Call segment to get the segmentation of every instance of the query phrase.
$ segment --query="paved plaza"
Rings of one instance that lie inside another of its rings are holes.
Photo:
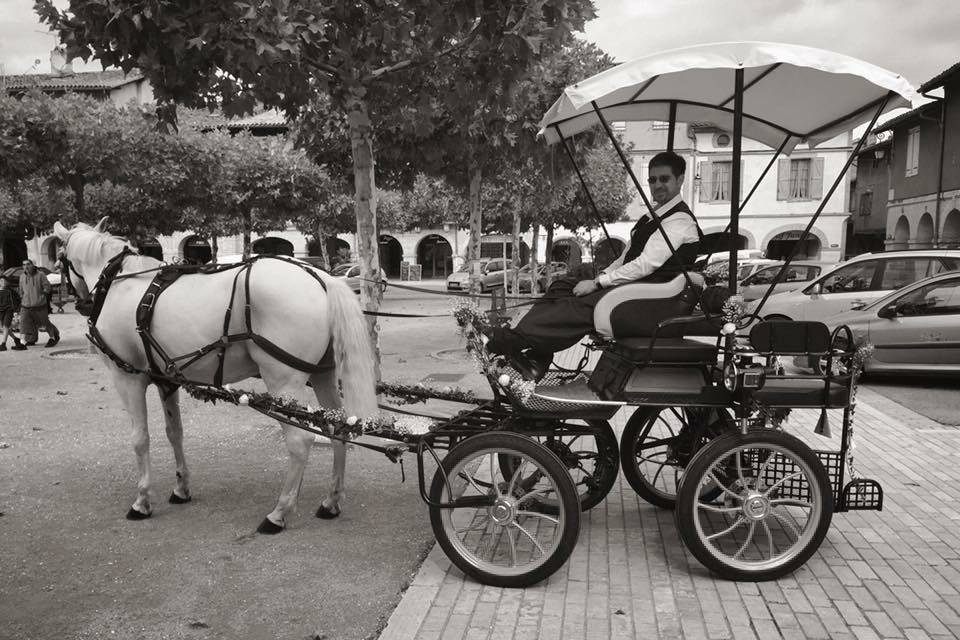
[[[836,513],[824,544],[803,568],[780,580],[763,583],[737,583],[720,580],[708,573],[684,548],[677,534],[672,514],[641,501],[621,476],[607,500],[584,515],[579,541],[568,563],[548,580],[532,588],[515,590],[486,587],[466,577],[434,546],[380,638],[384,640],[500,640],[642,638],[735,639],[748,638],[960,638],[960,533],[957,526],[960,471],[956,457],[960,428],[943,426],[869,390],[860,390],[856,418],[856,468],[860,475],[879,479],[885,491],[883,511]],[[821,449],[838,448],[837,440],[821,440],[811,432],[815,415],[794,415],[787,429]],[[617,414],[614,429],[622,429],[628,413]]]

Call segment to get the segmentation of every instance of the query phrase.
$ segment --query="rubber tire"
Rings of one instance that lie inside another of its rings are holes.
[[[442,509],[429,507],[431,525],[438,543],[454,565],[483,584],[496,587],[523,588],[539,583],[554,573],[565,564],[576,545],[580,528],[580,511],[576,488],[566,468],[554,454],[541,444],[527,437],[509,432],[488,432],[469,437],[451,449],[434,475],[429,494],[431,501],[438,502],[442,500],[445,487],[444,475],[454,468],[464,459],[479,451],[486,449],[503,449],[506,455],[513,453],[527,456],[537,463],[555,481],[564,509],[564,527],[559,541],[547,560],[540,566],[526,573],[515,575],[503,575],[480,570],[459,554],[448,538],[442,516]]]
[[[593,429],[593,438],[598,452],[605,451],[607,466],[596,487],[584,493],[578,493],[582,511],[588,511],[604,500],[616,483],[619,474],[620,464],[620,457],[618,453],[618,443],[616,435],[608,421],[604,420],[587,420],[589,427]],[[499,461],[501,471],[505,476],[512,475],[513,469],[511,456],[501,455]],[[540,502],[537,509],[543,513],[555,515],[559,511],[555,504]],[[545,446],[545,442],[539,441]],[[545,436],[536,436],[540,438]]]
[[[675,508],[676,502],[676,497],[667,497],[661,492],[655,490],[638,468],[635,453],[638,438],[649,421],[669,407],[664,406],[660,407],[641,407],[636,410],[628,421],[621,436],[620,451],[621,468],[626,479],[636,493],[647,502],[661,508],[671,510]],[[728,411],[718,407],[718,411]]]
[[[804,564],[817,550],[825,537],[831,523],[834,507],[833,489],[827,472],[819,458],[807,444],[792,435],[772,429],[758,429],[745,435],[737,432],[726,434],[714,440],[695,455],[682,478],[678,492],[675,519],[678,532],[686,547],[697,560],[713,573],[724,579],[736,581],[765,581],[777,579],[792,572]],[[790,451],[794,456],[803,460],[810,468],[820,489],[822,518],[816,525],[813,537],[797,555],[785,564],[762,571],[749,571],[729,566],[709,552],[697,534],[694,519],[696,515],[696,489],[699,477],[707,471],[718,458],[723,458],[731,450],[745,445],[760,446],[774,444]]]

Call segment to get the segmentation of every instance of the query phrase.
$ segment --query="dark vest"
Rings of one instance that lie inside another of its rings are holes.
[[[668,282],[686,270],[691,270],[700,249],[700,241],[694,241],[678,246],[674,245],[675,252],[666,262],[653,272],[640,280],[642,282]],[[637,223],[631,231],[631,242],[630,247],[623,259],[623,265],[640,256],[651,237],[660,233],[657,223],[646,214]],[[686,203],[682,201],[659,217],[661,224],[675,214],[693,215]],[[704,237],[694,218],[700,240]]]

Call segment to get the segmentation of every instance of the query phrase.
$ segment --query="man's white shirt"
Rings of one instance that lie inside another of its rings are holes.
[[[661,232],[658,228],[647,242],[641,254],[626,264],[622,263],[630,248],[632,239],[628,241],[621,255],[597,278],[601,287],[605,288],[638,280],[654,272],[670,258],[672,253]],[[697,225],[692,215],[678,212],[662,222],[663,230],[669,238],[674,250],[687,243],[698,241]],[[655,212],[668,212],[682,201],[682,196],[679,194],[672,199],[656,207]]]

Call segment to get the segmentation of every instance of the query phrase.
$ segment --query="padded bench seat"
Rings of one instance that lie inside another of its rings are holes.
[[[621,338],[616,340],[613,350],[621,355],[636,361],[641,362],[683,363],[715,363],[717,358],[717,347],[715,343],[710,343],[684,338],[657,338],[637,337],[635,338]],[[653,343],[653,350],[649,349]]]
[[[806,379],[798,378],[778,379],[767,379],[766,384],[758,391],[754,393],[755,398],[764,405],[774,407],[819,407],[824,406],[824,381],[820,379]],[[837,408],[846,407],[849,403],[849,383],[845,378],[830,383],[830,388],[827,406]]]

